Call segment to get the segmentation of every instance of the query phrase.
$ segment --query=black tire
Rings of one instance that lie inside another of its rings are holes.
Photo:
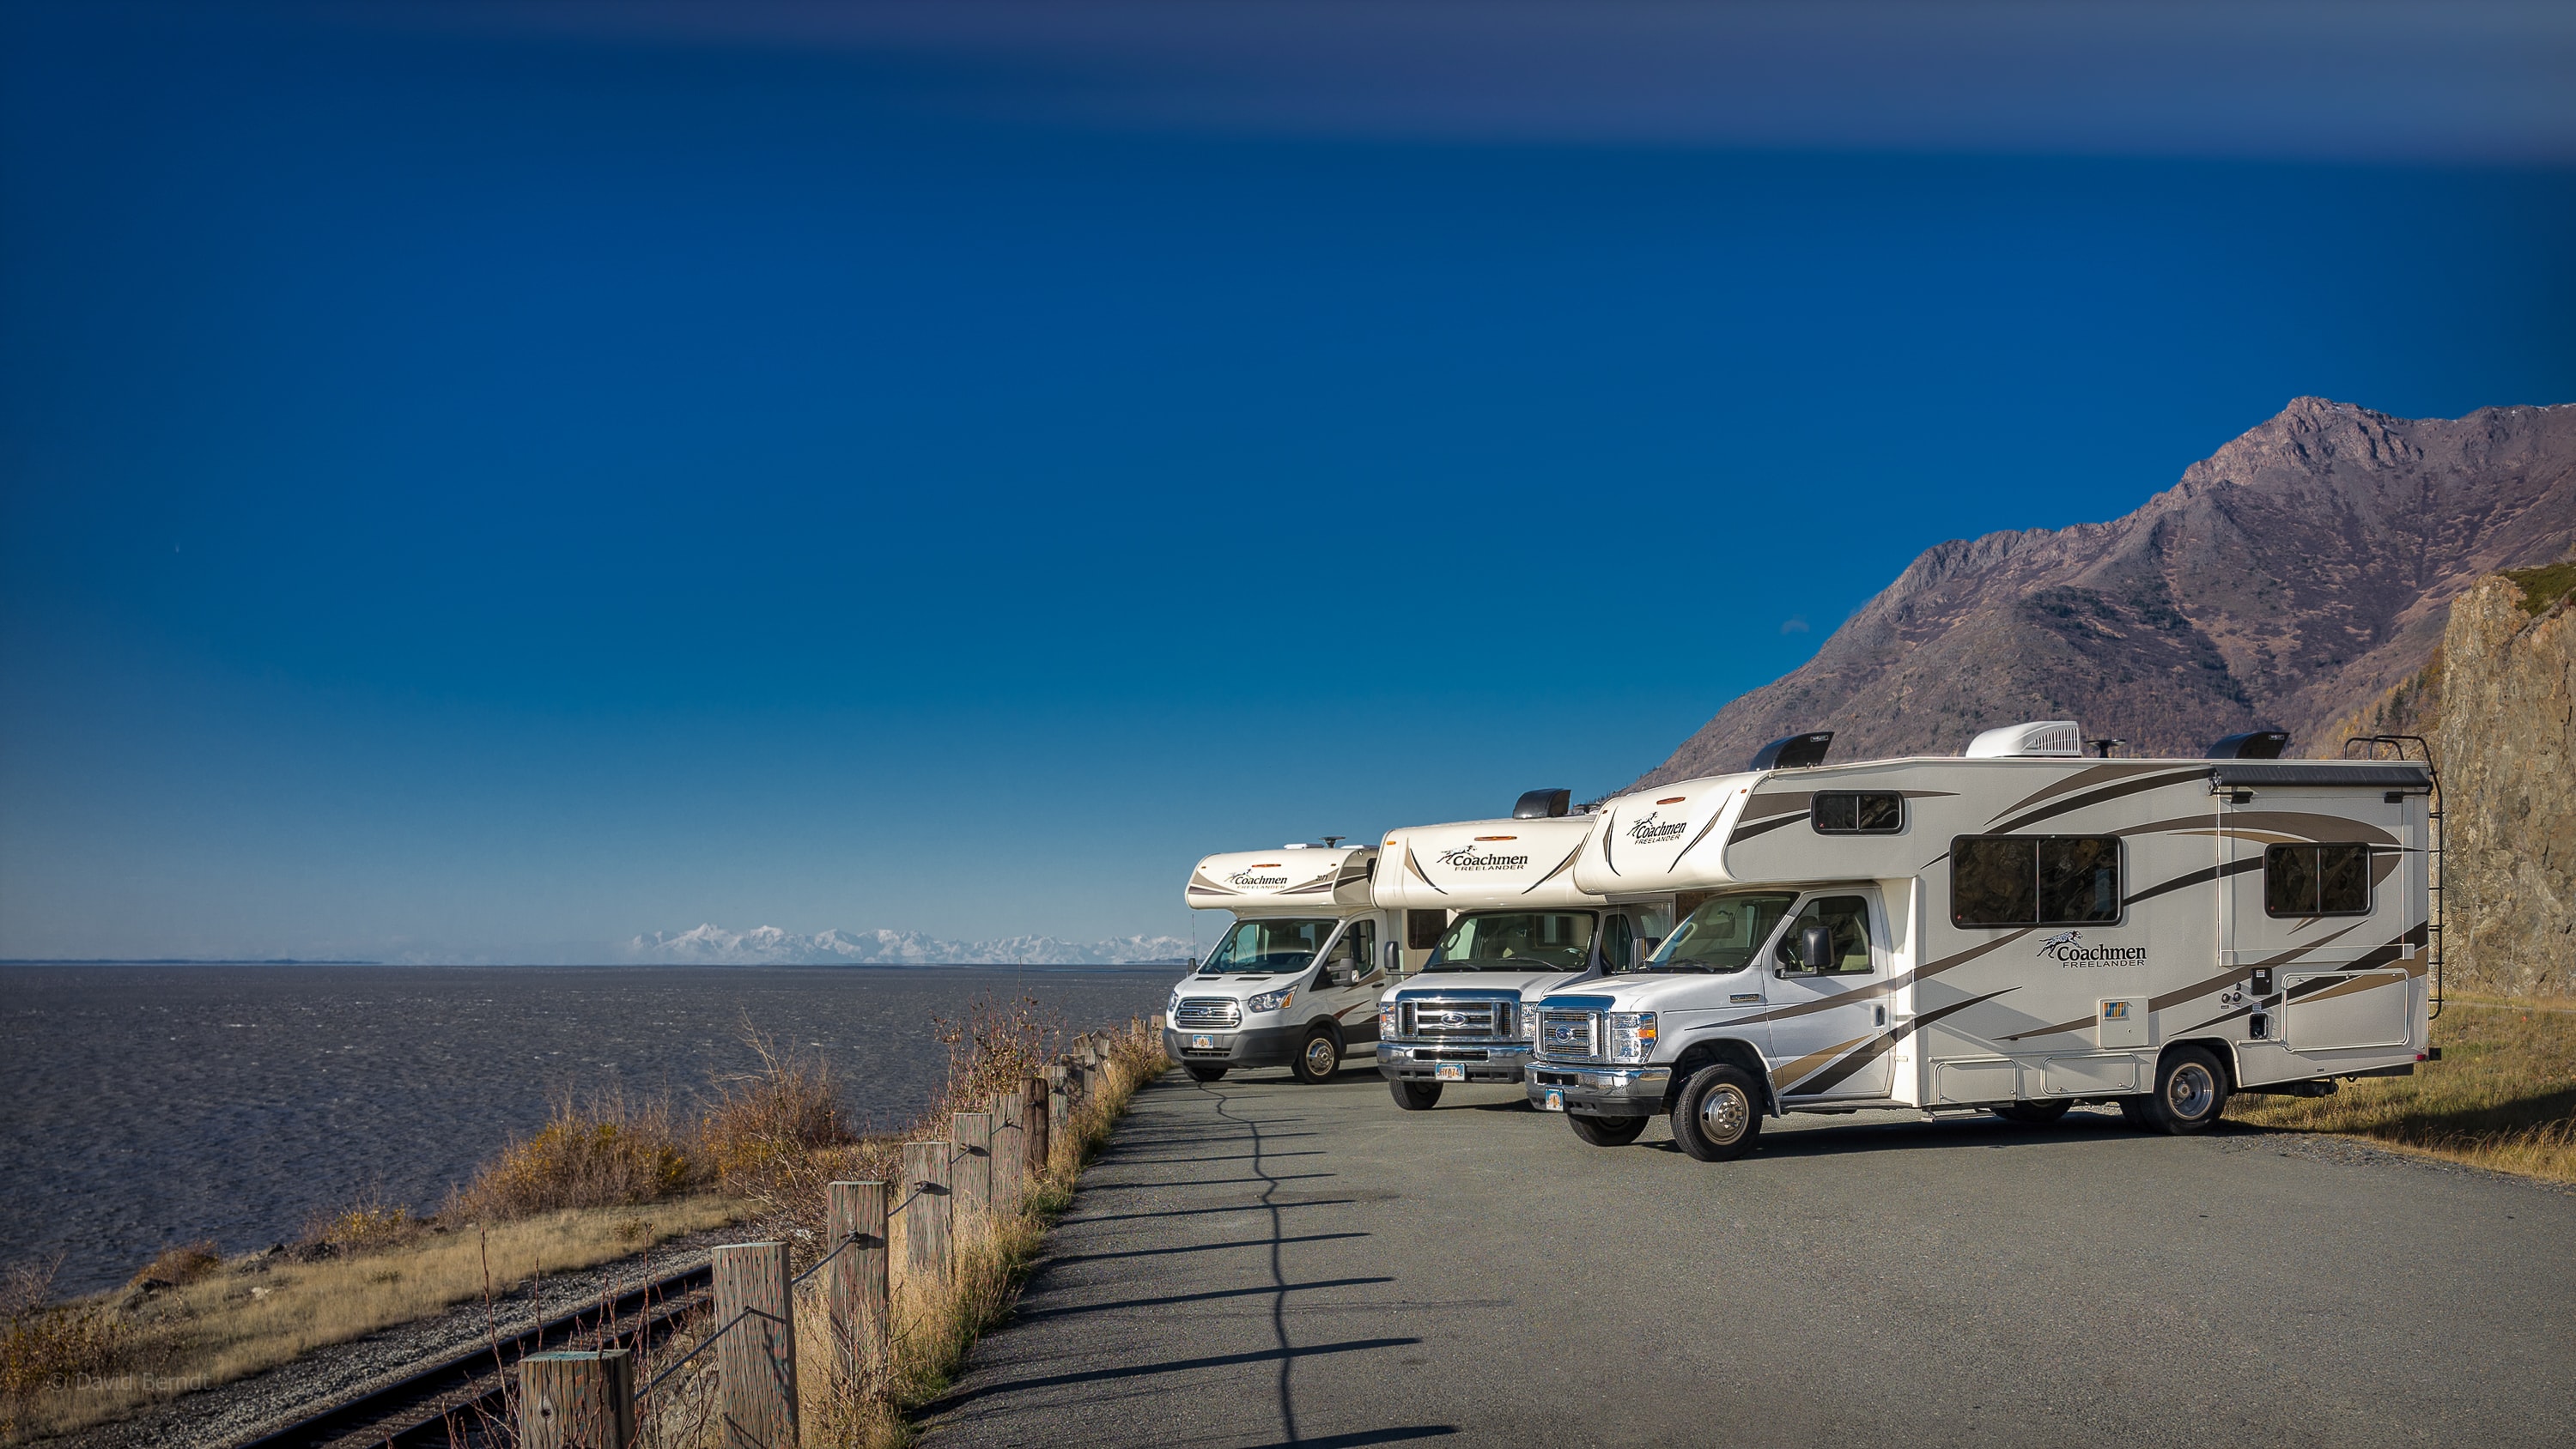
[[[1991,1109],[1994,1115],[2007,1122],[2028,1126],[2044,1126],[2054,1124],[2067,1116],[2072,1104],[2065,1101],[2035,1101],[2013,1103]]]
[[[1731,1161],[1752,1149],[1760,1134],[1762,1096],[1753,1079],[1739,1067],[1719,1062],[1699,1068],[1686,1082],[1670,1114],[1675,1141],[1685,1153],[1702,1162]]]
[[[2149,1099],[2142,1096],[2129,1096],[2118,1099],[2118,1106],[2125,1121],[2129,1126],[2143,1130],[2151,1129],[2154,1125],[2148,1107]]]
[[[2159,1063],[2155,1091],[2146,1101],[2147,1128],[2174,1136],[2203,1132],[2220,1120],[2228,1098],[2227,1078],[2217,1059],[2204,1048],[2185,1046],[2167,1051]]]
[[[1330,1081],[1340,1068],[1340,1043],[1330,1028],[1318,1023],[1302,1038],[1297,1052],[1290,1064],[1292,1075],[1300,1082],[1315,1084]]]
[[[1196,1080],[1202,1083],[1212,1083],[1221,1079],[1226,1075],[1228,1068],[1222,1065],[1209,1065],[1185,1063],[1185,1069]]]
[[[1604,1118],[1568,1113],[1567,1120],[1578,1137],[1589,1144],[1601,1147],[1615,1147],[1630,1144],[1641,1135],[1648,1121],[1645,1117]]]
[[[1442,1085],[1438,1082],[1419,1082],[1391,1079],[1389,1083],[1392,1095],[1398,1107],[1410,1111],[1423,1111],[1435,1108],[1442,1094]]]

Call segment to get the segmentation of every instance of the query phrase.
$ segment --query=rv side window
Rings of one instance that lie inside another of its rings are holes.
[[[1787,931],[1783,932],[1774,953],[1778,964],[1800,970],[1799,942],[1806,927],[1821,926],[1827,930],[1834,960],[1818,974],[1867,974],[1872,970],[1866,898],[1857,896],[1813,898],[1804,905]]]
[[[2122,895],[2119,841],[2113,837],[2017,836],[1959,837],[1952,841],[1952,918],[1957,927],[2114,923],[2121,917]]]
[[[1411,909],[1406,912],[1406,930],[1407,950],[1428,951],[1436,948],[1448,924],[1448,913],[1442,909]]]
[[[2367,915],[2370,910],[2370,847],[2365,844],[2301,844],[2270,846],[2263,859],[2266,915],[2279,918],[2300,918],[2331,915]]]
[[[1819,792],[1813,798],[1811,809],[1811,826],[1818,834],[1860,834],[1899,833],[1902,821],[1902,796],[1892,792]]]

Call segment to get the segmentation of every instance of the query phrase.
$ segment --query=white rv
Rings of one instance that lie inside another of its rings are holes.
[[[1167,1012],[1166,1051],[1200,1081],[1216,1081],[1230,1069],[1286,1065],[1301,1082],[1329,1080],[1345,1056],[1368,1052],[1376,1038],[1376,997],[1394,959],[1391,935],[1371,893],[1371,875],[1379,853],[1366,847],[1342,848],[1329,838],[1323,846],[1291,845],[1271,850],[1210,855],[1194,866],[1184,896],[1191,909],[1230,911],[1235,917],[1203,961],[1175,987]]]
[[[1632,1142],[1652,1115],[1668,1114],[1677,1144],[1700,1160],[1730,1159],[1751,1147],[1767,1114],[1893,1107],[1991,1112],[2017,1122],[2052,1122],[2075,1103],[2115,1103],[2138,1125],[2179,1133],[2210,1126],[2233,1091],[2326,1095],[2342,1077],[2410,1074],[2427,1049],[2428,768],[2404,762],[2277,760],[2280,736],[2230,737],[2204,759],[2085,759],[2076,725],[2051,721],[1981,734],[1965,756],[1821,765],[1825,735],[1768,746],[1747,772],[1661,786],[1604,803],[1575,884],[1614,901],[1640,892],[1708,892],[1641,969],[1544,999],[1527,1090],[1598,1146]]]
[[[1421,1111],[1437,1105],[1445,1082],[1520,1083],[1531,1052],[1532,1006],[1546,993],[1590,980],[1633,961],[1641,935],[1658,934],[1670,924],[1669,897],[1617,907],[1574,884],[1575,865],[1593,832],[1590,817],[1569,814],[1570,791],[1540,790],[1522,795],[1512,818],[1406,828],[1388,833],[1380,848],[1375,900],[1405,924],[1404,979],[1388,984],[1378,1002],[1376,1063],[1399,1107]]]

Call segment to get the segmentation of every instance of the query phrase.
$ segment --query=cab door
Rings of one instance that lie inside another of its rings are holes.
[[[1330,1015],[1338,1025],[1346,1053],[1354,1049],[1373,1048],[1378,1032],[1378,998],[1387,979],[1376,919],[1366,917],[1349,921],[1328,948],[1312,989],[1316,992],[1317,1015]]]
[[[1884,913],[1876,891],[1845,889],[1809,892],[1789,915],[1763,959],[1772,976],[1764,994],[1771,1039],[1771,1083],[1786,1104],[1839,1099],[1884,1099],[1892,1083],[1887,983],[1890,954]],[[1800,944],[1808,927],[1822,927],[1830,948],[1823,969],[1810,969],[1801,959]]]

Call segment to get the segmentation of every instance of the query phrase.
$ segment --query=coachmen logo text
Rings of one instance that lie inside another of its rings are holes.
[[[1255,873],[1260,867],[1254,867],[1227,877],[1228,883],[1237,887],[1283,886],[1289,883],[1289,878],[1284,875],[1268,875]]]
[[[1660,822],[1655,811],[1631,823],[1626,832],[1634,842],[1651,843],[1678,836],[1687,828],[1684,822]]]
[[[2080,931],[2071,930],[2044,941],[2037,950],[2039,956],[2057,961],[2060,965],[2073,967],[2142,966],[2147,964],[2148,949],[2142,947],[2083,945]]]
[[[1439,863],[1457,870],[1495,870],[1524,868],[1531,862],[1527,854],[1477,854],[1472,845],[1440,853],[1437,858]]]

